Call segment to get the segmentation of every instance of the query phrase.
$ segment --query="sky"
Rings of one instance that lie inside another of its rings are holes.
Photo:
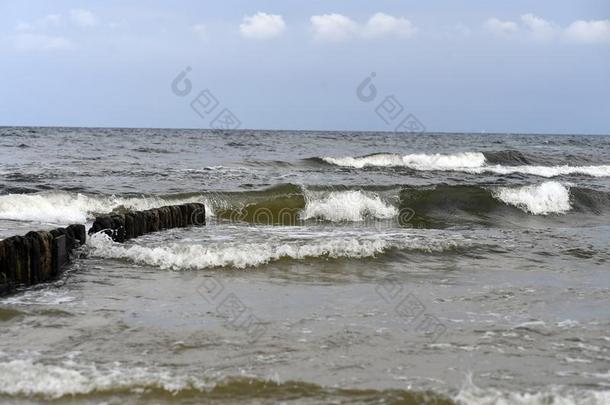
[[[392,131],[407,126],[437,132],[490,132],[610,134],[610,0],[428,0],[331,0],[137,1],[18,1],[0,0],[0,125],[188,128],[233,127],[259,129]]]

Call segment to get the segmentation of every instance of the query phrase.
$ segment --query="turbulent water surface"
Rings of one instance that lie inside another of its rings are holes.
[[[94,215],[187,202],[205,202],[208,226],[164,231],[119,244],[94,234],[73,264],[60,281],[0,299],[0,400],[20,403],[51,399],[59,403],[275,403],[343,403],[610,404],[610,136],[584,136],[437,134],[417,136],[381,133],[301,132],[49,128],[0,128],[0,238],[71,223],[91,224]]]

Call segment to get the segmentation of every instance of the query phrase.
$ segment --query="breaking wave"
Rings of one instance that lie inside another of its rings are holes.
[[[529,213],[536,215],[546,215],[556,213],[565,213],[571,210],[570,195],[569,188],[558,182],[551,181],[536,185],[519,187],[515,188],[507,187],[503,187],[494,192],[493,195],[500,200],[508,204],[519,208]]]
[[[392,389],[385,390],[329,388],[302,381],[278,381],[274,378],[262,378],[244,375],[237,377],[225,376],[203,376],[204,372],[194,375],[180,374],[163,367],[127,367],[116,363],[109,366],[79,363],[73,360],[62,361],[57,364],[47,364],[31,359],[0,362],[0,396],[18,399],[25,397],[30,403],[33,399],[56,400],[67,399],[81,403],[132,403],[135,398],[137,403],[188,403],[259,403],[292,402],[296,398],[303,398],[316,403],[379,403],[452,403],[448,397],[430,392]]]
[[[326,162],[338,166],[358,168],[371,167],[394,167],[401,166],[419,170],[452,170],[456,168],[477,168],[482,166],[485,162],[485,156],[481,153],[466,152],[451,155],[433,154],[412,154],[403,156],[396,154],[376,154],[360,157],[348,157],[338,158],[326,157],[322,159]]]
[[[553,386],[543,391],[528,392],[503,391],[493,388],[482,388],[475,386],[469,378],[465,385],[453,399],[457,404],[480,405],[496,404],[517,405],[542,405],[551,404],[574,405],[578,404],[597,405],[606,405],[610,404],[610,391],[583,390],[581,389]]]
[[[343,187],[300,186],[293,184],[284,184],[261,190],[234,192],[208,192],[155,196],[118,196],[85,194],[62,191],[0,195],[0,219],[24,221],[33,221],[56,224],[85,223],[97,215],[128,210],[144,210],[167,205],[198,202],[206,204],[206,216],[228,221],[273,225],[301,225],[309,221],[325,221],[334,223],[397,220],[404,220],[405,209],[414,210],[418,215],[443,208],[447,215],[458,210],[475,213],[485,213],[509,207],[533,215],[565,214],[572,212],[583,212],[602,214],[610,204],[610,194],[600,191],[575,187],[555,181],[547,181],[537,185],[513,186],[509,187],[445,185],[411,187],[398,185],[385,187],[365,186],[347,188]]]
[[[40,396],[49,399],[53,399],[80,394],[87,394],[95,392],[133,390],[140,388],[154,388],[172,393],[198,386],[203,387],[194,380],[186,377],[177,377],[166,371],[154,371],[144,368],[133,368],[127,369],[116,367],[109,369],[99,368],[94,365],[80,365],[71,360],[66,360],[60,365],[51,365],[28,359],[24,360],[14,360],[0,363],[0,393],[8,395]]]
[[[470,405],[502,404],[511,405],[579,404],[596,405],[610,405],[610,391],[553,386],[538,391],[526,392],[501,390],[494,388],[478,388],[469,380],[458,392],[451,395],[429,391],[394,389],[379,390],[373,389],[347,389],[327,387],[302,381],[280,381],[277,377],[262,378],[244,375],[237,377],[181,374],[163,367],[131,367],[116,363],[109,365],[78,362],[69,358],[52,364],[32,359],[16,359],[0,363],[0,395],[4,398],[39,400],[77,399],[81,402],[114,403],[119,398],[126,402],[132,402],[129,397],[139,402],[172,403],[185,399],[190,402],[232,403],[236,402],[259,403],[291,401],[297,398],[316,403],[384,403]]]
[[[259,191],[237,192],[229,192],[212,198],[206,197],[215,216],[219,218],[255,223],[290,225],[295,225],[308,220],[320,220],[332,222],[359,222],[368,219],[386,219],[395,217],[398,212],[397,208],[374,191],[359,189],[332,190],[334,189],[314,190],[292,184],[284,184]]]
[[[508,166],[496,165],[494,166],[486,166],[478,168],[458,168],[457,171],[462,171],[470,173],[477,174],[488,172],[496,174],[506,175],[513,174],[525,174],[548,178],[566,175],[584,175],[592,177],[610,177],[610,165],[588,166],[571,166],[567,165],[559,166],[534,166],[530,165],[522,166]]]
[[[143,210],[160,207],[165,205],[195,202],[202,202],[201,195],[182,198],[178,196],[174,198],[156,197],[135,197],[99,196],[57,191],[28,194],[9,194],[0,196],[0,219],[5,219],[25,221],[34,221],[63,224],[74,223],[84,223],[98,214],[106,214],[120,209],[131,210]]]
[[[87,242],[92,256],[113,259],[127,260],[134,263],[174,270],[194,270],[221,267],[243,268],[254,267],[283,259],[299,260],[312,259],[350,259],[373,258],[393,249],[430,253],[440,253],[470,246],[470,242],[465,241],[461,238],[451,239],[432,239],[403,234],[400,238],[379,238],[345,237],[323,238],[316,240],[288,241],[278,241],[254,243],[211,243],[203,245],[199,244],[170,244],[157,247],[148,247],[137,245],[129,246],[112,242],[110,238],[101,233],[92,236]]]
[[[509,221],[523,219],[527,216],[555,217],[567,214],[575,213],[599,215],[606,210],[610,202],[610,194],[595,190],[573,187],[554,181],[549,181],[534,185],[503,187],[456,186],[442,185],[431,187],[405,187],[400,194],[400,209],[409,208],[415,213],[408,223],[435,226],[476,222],[485,225],[505,223]]]
[[[84,223],[98,215],[124,210],[145,210],[166,205],[199,202],[206,203],[206,215],[247,222],[262,223],[295,224],[300,220],[319,219],[330,221],[361,221],[367,218],[390,218],[396,215],[396,208],[384,201],[374,192],[358,190],[328,191],[308,191],[297,185],[285,184],[258,191],[217,193],[213,192],[182,195],[129,197],[101,195],[91,195],[59,191],[27,194],[9,194],[0,196],[0,219],[66,224],[71,223]]]
[[[452,154],[413,154],[403,155],[383,153],[357,157],[325,157],[321,159],[328,164],[359,169],[369,167],[404,167],[420,171],[453,171],[464,172],[473,174],[490,173],[505,175],[512,174],[525,174],[548,178],[557,176],[578,174],[594,177],[610,177],[610,165],[594,165],[582,166],[560,165],[549,166],[528,164],[532,159],[519,152],[511,151],[502,152],[490,152],[486,154],[479,152],[467,152]]]
[[[301,214],[301,219],[321,219],[334,222],[347,221],[355,222],[364,220],[368,217],[370,218],[387,219],[395,217],[398,213],[397,208],[381,200],[379,196],[375,194],[366,193],[359,190],[352,190],[348,191],[343,191],[331,192],[325,196],[320,196],[310,195],[306,200],[306,204]]]

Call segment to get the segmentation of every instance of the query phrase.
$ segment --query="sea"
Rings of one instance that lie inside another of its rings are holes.
[[[0,238],[76,223],[91,225],[97,215],[199,201],[206,206],[206,225],[166,230],[117,244],[102,234],[91,235],[59,280],[0,297],[0,402],[26,404],[48,401],[59,404],[274,404],[610,404],[610,136],[454,133],[407,133],[180,129],[0,127]]]

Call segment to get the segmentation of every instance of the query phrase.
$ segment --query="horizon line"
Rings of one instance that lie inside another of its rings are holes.
[[[454,132],[442,131],[426,131],[419,133],[389,131],[377,130],[366,130],[330,129],[326,130],[322,129],[279,129],[257,128],[220,129],[206,128],[184,127],[150,127],[128,126],[85,126],[63,125],[0,125],[0,128],[63,128],[86,129],[136,129],[171,130],[181,130],[218,131],[262,131],[285,132],[315,132],[338,133],[342,132],[390,134],[420,136],[423,135],[440,135],[447,134],[470,135],[528,135],[551,136],[610,136],[610,133],[565,133],[543,132],[508,132],[486,131],[482,130],[476,131],[458,131]]]

